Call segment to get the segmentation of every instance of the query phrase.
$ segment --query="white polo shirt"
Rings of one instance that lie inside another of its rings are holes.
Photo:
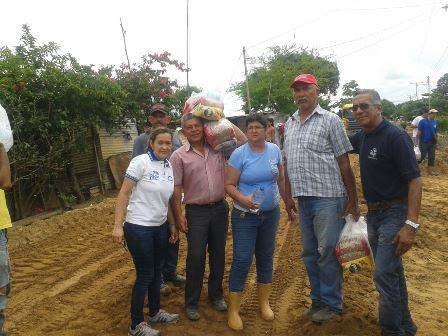
[[[166,222],[169,200],[173,193],[174,189],[174,184],[173,171],[168,160],[159,161],[147,152],[132,159],[126,172],[125,177],[137,183],[132,192],[127,209],[126,222],[138,225],[147,226],[159,226]]]

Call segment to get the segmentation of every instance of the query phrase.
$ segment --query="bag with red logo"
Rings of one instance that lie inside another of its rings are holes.
[[[338,259],[344,270],[344,274],[351,273],[355,273],[363,269],[371,270],[374,264],[371,247],[368,241],[367,224],[365,220],[362,216],[356,222],[351,214],[350,214],[345,217],[346,223],[342,231],[337,245],[335,251]]]
[[[183,115],[190,112],[197,117],[199,117],[208,120],[212,120],[216,121],[224,117],[224,112],[223,114],[224,106],[221,97],[217,94],[210,91],[203,91],[199,93],[193,93],[190,98],[186,100],[182,113]]]
[[[237,142],[232,122],[224,118],[217,121],[212,121],[204,123],[204,131],[206,140],[213,149],[217,151],[228,151],[236,148]]]

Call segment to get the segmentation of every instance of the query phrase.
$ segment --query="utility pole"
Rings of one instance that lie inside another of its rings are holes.
[[[415,85],[415,95],[417,101],[418,99],[418,85],[423,84],[425,83],[423,82],[410,82],[410,84]]]
[[[245,75],[246,89],[248,106],[248,110],[249,114],[251,110],[251,101],[249,88],[248,79],[247,67],[246,60],[246,50],[244,46],[243,48],[243,53],[244,65]]]
[[[186,64],[187,68],[186,72],[187,82],[187,92],[189,92],[189,70],[190,72],[189,65],[189,0],[187,0],[187,8],[186,27],[187,32],[186,43]]]
[[[122,32],[123,39],[124,43],[124,47],[127,60],[129,72],[131,70],[130,61],[128,55],[128,53],[127,48],[125,34],[126,36],[126,31],[125,31],[123,26],[121,16],[120,19],[120,24]]]
[[[430,78],[431,77],[427,76],[427,80],[428,94],[428,109],[431,109],[431,105],[429,104],[431,104],[430,95]]]

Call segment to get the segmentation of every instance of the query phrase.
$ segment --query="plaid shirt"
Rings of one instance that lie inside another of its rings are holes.
[[[347,136],[341,120],[337,115],[323,109],[318,105],[309,117],[302,124],[300,121],[300,116],[297,110],[287,121],[285,125],[285,141],[284,145],[286,160],[287,171],[291,186],[291,190],[294,197],[301,196],[332,197],[340,197],[346,195],[345,188],[342,179],[338,163],[336,158],[352,150],[352,147]]]

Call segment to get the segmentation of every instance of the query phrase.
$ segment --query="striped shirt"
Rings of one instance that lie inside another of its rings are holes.
[[[347,195],[336,158],[352,150],[352,147],[347,136],[341,120],[337,115],[323,109],[318,105],[309,117],[303,122],[300,121],[300,115],[298,110],[287,120],[285,127],[285,141],[284,145],[287,171],[290,182],[293,197],[302,196],[331,197],[339,197]]]

